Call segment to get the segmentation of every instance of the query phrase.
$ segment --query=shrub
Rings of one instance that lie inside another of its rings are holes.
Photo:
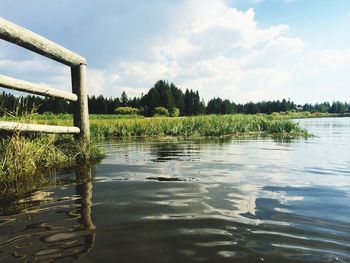
[[[139,115],[140,112],[139,109],[131,107],[119,107],[115,109],[115,113],[118,115]]]
[[[171,117],[179,117],[180,113],[179,109],[177,108],[172,108],[170,114]]]
[[[156,107],[154,110],[154,116],[169,116],[169,112],[166,108],[162,107]]]

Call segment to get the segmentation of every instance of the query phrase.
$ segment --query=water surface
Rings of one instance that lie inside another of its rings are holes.
[[[230,138],[211,140],[176,140],[116,141],[103,144],[108,156],[99,164],[71,169],[52,174],[40,189],[23,194],[1,195],[0,200],[0,262],[185,262],[350,262],[350,118],[330,118],[297,120],[302,126],[314,133],[317,137],[287,141],[263,138],[237,139]]]

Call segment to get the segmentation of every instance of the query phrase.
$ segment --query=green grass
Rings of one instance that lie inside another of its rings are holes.
[[[211,115],[187,117],[159,117],[145,118],[141,116],[96,115],[90,115],[91,136],[93,140],[101,140],[109,138],[134,137],[169,136],[182,136],[187,137],[192,136],[217,137],[229,135],[245,135],[249,134],[276,135],[288,135],[303,136],[308,135],[306,131],[300,128],[298,124],[290,119],[296,117],[296,113],[290,114],[277,113],[279,114],[265,115],[261,114],[253,115],[244,115],[240,114],[232,115]],[[62,115],[45,114],[43,115],[32,115],[24,120],[25,122],[55,125],[73,125],[73,120],[71,115]],[[16,118],[6,118],[6,120],[16,120]]]
[[[269,116],[271,116],[273,118],[281,118],[294,119],[313,118],[317,118],[336,117],[341,116],[340,114],[328,113],[316,112],[312,112],[312,113],[307,111],[299,112],[292,111],[288,111],[286,112],[274,112],[270,115],[266,115]]]
[[[106,119],[97,120],[91,119],[91,135],[98,139],[128,137],[172,136],[196,137],[200,136],[209,137],[217,137],[231,135],[243,135],[252,134],[273,135],[277,134],[301,136],[307,135],[306,131],[300,128],[298,124],[290,120],[281,118],[270,118],[265,116],[251,115],[210,115],[208,116],[182,117],[178,118],[161,117],[138,119],[121,119],[117,121]]]
[[[273,115],[214,115],[187,117],[160,117],[146,118],[138,116],[94,115],[90,115],[91,137],[93,141],[115,138],[152,137],[165,137],[169,136],[178,137],[212,137],[235,136],[266,136],[293,137],[308,136],[308,132],[300,128],[298,124],[290,119],[287,114]],[[101,150],[92,144],[91,151],[87,153],[71,136],[34,134],[28,135],[13,134],[0,137],[0,180],[10,181],[24,175],[34,175],[38,169],[72,165],[78,162],[92,160],[102,156]],[[49,114],[39,115],[33,114],[25,117],[4,117],[0,120],[20,121],[24,122],[57,125],[73,125],[72,115],[61,114],[57,115]]]
[[[18,134],[2,134],[0,141],[0,181],[10,181],[17,180],[17,178],[27,175],[35,175],[40,169],[58,167],[64,167],[73,165],[80,162],[85,162],[101,158],[103,155],[101,149],[92,144],[90,151],[86,151],[81,145],[74,140],[72,136],[37,134],[29,136],[25,136]]]

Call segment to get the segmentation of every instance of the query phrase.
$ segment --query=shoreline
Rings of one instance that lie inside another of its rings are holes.
[[[303,129],[287,115],[210,115],[187,117],[122,118],[114,116],[91,116],[91,127],[92,149],[90,153],[86,153],[74,140],[72,136],[66,135],[14,134],[2,136],[0,147],[0,161],[2,168],[0,172],[0,182],[10,181],[23,176],[31,176],[41,169],[73,166],[82,162],[88,162],[104,158],[101,147],[96,146],[96,142],[100,142],[112,139],[126,139],[130,140],[147,139],[204,139],[245,138],[254,138],[261,137],[282,140],[288,140],[300,138],[307,138],[313,135]],[[37,115],[25,116],[32,122],[69,125],[67,116],[56,115],[42,116],[38,121]],[[309,117],[299,118],[293,119],[304,119]],[[335,116],[322,116],[323,118]]]

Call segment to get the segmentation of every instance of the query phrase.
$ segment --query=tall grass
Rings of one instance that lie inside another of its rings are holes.
[[[316,112],[311,112],[313,113],[306,111],[299,112],[293,111],[289,111],[285,112],[274,112],[270,115],[266,115],[269,116],[272,118],[277,118],[294,119],[313,118],[320,118],[333,117],[337,117],[341,115],[339,114],[332,113]]]
[[[188,117],[155,117],[151,118],[108,115],[90,115],[91,137],[93,141],[112,138],[166,136],[197,137],[220,137],[228,135],[275,135],[281,137],[308,136],[307,131],[301,129],[297,123],[283,116],[263,115],[215,115]],[[38,169],[52,167],[71,165],[79,161],[95,159],[102,156],[100,149],[92,145],[90,152],[88,152],[75,142],[72,136],[34,134],[30,135],[13,134],[0,136],[0,180],[13,180],[20,176],[34,174]],[[68,115],[55,115],[51,114],[39,115],[34,114],[23,118],[13,117],[0,118],[4,120],[18,120],[26,122],[56,125],[72,125],[72,117]]]
[[[274,135],[274,134],[304,136],[308,133],[299,127],[298,123],[292,121],[287,119],[279,118],[269,118],[265,116],[249,115],[210,115],[208,116],[201,116],[173,118],[162,117],[138,119],[121,119],[117,121],[105,119],[103,120],[91,120],[91,133],[93,137],[101,139],[115,137],[137,137],[160,136],[208,136],[217,137],[229,135],[255,134]]]
[[[299,127],[297,123],[291,120],[290,115],[286,114],[262,115],[247,115],[237,114],[235,115],[211,115],[187,117],[154,117],[150,118],[109,115],[90,115],[91,137],[95,140],[99,140],[107,138],[134,137],[161,136],[210,136],[215,137],[228,135],[257,134],[272,135],[274,134],[304,136],[308,133]],[[26,121],[34,123],[57,125],[72,125],[73,121],[71,115],[36,115]]]
[[[16,133],[9,135],[2,135],[0,141],[0,182],[14,180],[24,175],[34,175],[39,169],[57,167],[70,166],[78,162],[86,161],[101,158],[103,155],[100,149],[93,144],[89,152],[74,140],[72,136],[52,135],[38,134],[40,135],[32,135],[29,137]]]

